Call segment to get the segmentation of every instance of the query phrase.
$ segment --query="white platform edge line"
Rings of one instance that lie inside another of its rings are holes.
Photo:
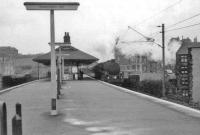
[[[6,89],[0,90],[0,94],[2,94],[6,92],[10,91],[17,88],[22,87],[29,84],[39,81],[44,80],[42,79],[40,80],[36,80],[25,83],[11,87]]]
[[[185,110],[194,112],[200,114],[200,111],[186,106],[182,105],[172,102],[168,101],[158,98],[143,94],[144,93],[141,93],[134,91],[118,86],[112,84],[99,80],[97,80],[107,85],[109,85],[113,87],[115,87],[124,91],[128,93],[137,95],[141,97],[147,98],[155,101],[155,102],[157,101],[163,104],[169,105],[180,108]],[[171,106],[170,108],[172,108]]]

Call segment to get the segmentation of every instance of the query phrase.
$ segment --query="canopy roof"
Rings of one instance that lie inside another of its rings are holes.
[[[99,59],[80,50],[70,45],[71,46],[62,46],[56,49],[56,54],[59,54],[59,48],[61,48],[61,52],[60,53],[61,55],[64,59],[65,63],[76,63],[77,65],[80,64],[90,64],[94,62],[99,60]],[[50,65],[50,63],[51,53],[49,52],[45,54],[37,57],[33,59],[33,61],[44,64],[45,65]]]

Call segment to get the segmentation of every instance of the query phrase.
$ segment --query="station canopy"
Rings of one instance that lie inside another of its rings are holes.
[[[65,65],[66,64],[83,65],[88,65],[99,60],[99,59],[78,49],[70,45],[66,46],[61,46],[57,48],[56,49],[56,56],[61,55],[61,56],[64,60]],[[45,65],[50,65],[51,52],[49,52],[43,55],[41,55],[33,59],[33,61],[44,64]],[[65,33],[64,39],[64,43],[67,43],[71,44],[70,40],[69,33]]]

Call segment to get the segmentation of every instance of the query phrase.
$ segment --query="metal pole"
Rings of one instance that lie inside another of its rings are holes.
[[[62,73],[62,69],[61,71],[62,66],[61,68],[62,61],[60,60],[62,60],[61,55],[61,46],[59,49],[59,69],[60,79],[60,83],[59,81],[61,87],[62,78],[62,74],[61,76]]]
[[[166,93],[165,86],[165,26],[166,25],[162,24],[162,57],[163,69],[163,73],[162,86],[162,96],[165,97],[165,91]]]
[[[54,18],[54,10],[50,10],[50,30],[51,42],[50,47],[51,45],[51,83],[52,93],[51,108],[51,115],[57,115],[56,101],[57,99],[57,92],[56,77],[56,66],[55,51],[55,47],[54,42],[55,44],[55,33]]]
[[[64,56],[62,59],[62,80],[64,80]]]

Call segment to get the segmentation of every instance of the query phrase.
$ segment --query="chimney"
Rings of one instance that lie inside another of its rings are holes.
[[[64,43],[72,44],[71,43],[69,33],[70,32],[65,32],[64,39]]]

